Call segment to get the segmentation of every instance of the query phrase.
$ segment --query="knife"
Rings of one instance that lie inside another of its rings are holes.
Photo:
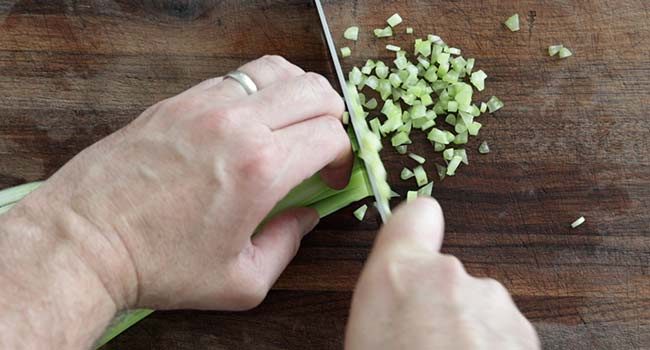
[[[320,21],[321,27],[335,72],[339,82],[347,109],[350,117],[349,119],[355,134],[357,140],[362,140],[357,123],[365,121],[362,116],[356,116],[355,108],[352,108],[350,93],[348,93],[346,81],[343,73],[336,49],[322,5],[320,0],[314,0]],[[373,168],[369,166],[364,160],[365,167],[374,197],[376,202],[376,207],[384,224],[390,215],[390,209],[386,201],[382,200],[378,190],[377,184],[373,172]],[[363,152],[363,143],[359,141],[359,152]]]

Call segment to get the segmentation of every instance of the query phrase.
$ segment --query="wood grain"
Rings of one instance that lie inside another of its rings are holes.
[[[397,10],[406,20],[399,30],[412,25],[417,35],[436,33],[477,61],[477,67],[489,73],[488,88],[482,99],[494,94],[503,98],[507,106],[494,116],[483,117],[481,135],[468,145],[471,166],[461,169],[458,176],[436,184],[435,195],[446,212],[445,251],[458,256],[474,275],[494,277],[507,286],[524,313],[534,322],[547,349],[650,349],[650,120],[646,114],[650,93],[650,3],[642,0],[514,1],[357,1],[327,1],[325,5],[338,44],[351,46],[354,55],[343,62],[347,69],[370,58],[389,58],[385,43],[405,45],[414,38],[401,33],[391,39],[375,40],[369,32]],[[263,54],[281,54],[307,69],[331,76],[314,9],[309,1],[78,0],[0,1],[0,187],[48,177],[83,148],[126,124],[150,105],[207,78],[222,74]],[[157,312],[108,345],[106,349],[340,349],[351,292],[378,228],[376,216],[357,224],[348,208],[322,221],[261,307],[248,313],[197,312],[191,311]],[[399,170],[410,161],[389,151],[384,154],[392,185],[402,193],[413,184],[399,181]],[[561,43],[569,46],[576,56],[562,61],[546,56],[546,46]],[[522,31],[510,34],[500,23],[517,11],[522,19]],[[358,43],[344,42],[340,34],[352,23],[363,28]],[[475,150],[480,141],[487,140],[494,152],[480,157]],[[431,155],[432,148],[420,139],[413,149],[421,155]],[[578,229],[572,230],[568,224],[582,214],[588,221]],[[425,166],[433,176],[433,163]]]

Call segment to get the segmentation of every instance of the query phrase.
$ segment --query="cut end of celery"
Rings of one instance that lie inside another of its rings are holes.
[[[359,28],[360,27],[355,26],[351,26],[344,31],[344,38],[349,40],[356,41],[358,40]]]
[[[344,47],[340,49],[341,54],[342,58],[345,58],[351,56],[351,49],[348,47]]]
[[[519,14],[515,14],[510,17],[504,22],[505,25],[510,31],[515,32],[520,30]]]
[[[387,19],[387,23],[391,26],[389,27],[394,27],[401,23],[403,21],[401,17],[398,13],[396,13]]]
[[[365,204],[364,204],[353,212],[353,214],[357,220],[362,221],[364,218],[368,208],[369,207]]]
[[[574,228],[576,228],[584,223],[587,220],[583,217],[585,216],[581,216],[573,222],[571,223],[571,227]]]

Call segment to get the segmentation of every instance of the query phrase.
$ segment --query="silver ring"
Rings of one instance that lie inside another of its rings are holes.
[[[226,78],[231,78],[238,82],[248,95],[250,95],[258,91],[257,85],[255,83],[247,74],[239,70],[235,70],[230,72],[225,75]]]

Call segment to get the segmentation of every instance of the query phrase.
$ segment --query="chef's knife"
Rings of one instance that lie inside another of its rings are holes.
[[[314,0],[315,4],[321,24],[322,30],[334,69],[341,88],[345,103],[350,116],[349,118],[357,140],[362,140],[359,129],[356,123],[366,121],[362,119],[358,120],[355,111],[350,102],[351,100],[347,88],[346,82],[332,37],[326,17],[320,0]],[[375,179],[372,167],[366,163],[365,166],[370,184],[376,201],[376,205],[383,223],[386,221],[390,214],[390,209],[386,201],[381,199]],[[363,143],[359,141],[359,153],[363,148]]]

